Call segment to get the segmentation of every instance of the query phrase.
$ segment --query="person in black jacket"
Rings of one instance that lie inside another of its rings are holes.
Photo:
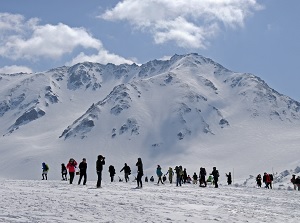
[[[219,173],[217,169],[215,168],[217,167],[213,167],[213,172],[212,170],[211,176],[212,174],[214,178],[215,188],[218,188],[218,183]]]
[[[131,170],[129,166],[128,167],[127,163],[125,163],[124,166],[120,171],[120,172],[124,171],[125,180],[126,182],[129,181],[129,175],[131,174]]]
[[[256,178],[257,186],[260,187],[262,186],[262,181],[261,174],[258,174]]]
[[[111,180],[112,183],[114,180],[114,175],[116,174],[115,169],[113,165],[110,165],[109,167],[109,171]]]
[[[101,155],[99,155],[97,160],[96,163],[96,169],[98,177],[97,184],[97,188],[100,188],[101,186],[102,175],[103,165],[105,165],[105,157],[104,157]]]
[[[232,178],[231,173],[230,171],[227,175],[226,173],[227,181],[228,185],[231,185],[232,181]]]
[[[83,185],[86,185],[87,177],[87,165],[86,160],[84,157],[82,161],[79,165],[80,175],[78,183],[79,186],[80,184],[83,176],[84,179],[83,182]]]
[[[142,182],[143,170],[143,166],[141,158],[138,158],[138,162],[136,163],[137,169],[138,167],[137,174],[137,188],[142,188]]]
[[[61,166],[61,168],[62,180],[66,180],[67,182],[67,169],[64,163],[62,163]]]
[[[300,190],[300,176],[298,176],[295,180],[295,184],[297,185],[298,189],[299,192]]]
[[[202,167],[200,167],[199,178],[199,186],[201,187],[206,187],[207,185],[206,178],[205,180],[206,174],[206,169]],[[204,183],[204,186],[203,185]]]

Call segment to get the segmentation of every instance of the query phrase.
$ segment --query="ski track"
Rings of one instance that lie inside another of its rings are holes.
[[[158,186],[151,183],[144,183],[144,189],[135,189],[136,182],[127,183],[123,182],[108,183],[103,181],[102,188],[98,189],[93,188],[96,182],[88,182],[88,186],[78,185],[71,185],[64,181],[37,181],[3,180],[0,184],[0,190],[2,198],[0,202],[0,222],[11,223],[48,222],[132,222],[244,222],[298,222],[300,217],[299,204],[300,192],[296,191],[258,189],[254,188],[221,186],[217,190],[211,186],[204,188],[200,188],[196,185],[187,184],[180,187],[168,184]]]

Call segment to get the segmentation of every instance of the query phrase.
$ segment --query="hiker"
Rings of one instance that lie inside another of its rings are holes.
[[[180,180],[182,185],[183,181],[183,178],[184,174],[183,167],[181,166],[179,166]]]
[[[137,188],[142,188],[142,182],[143,170],[143,166],[141,158],[138,158],[138,160],[136,164],[137,168]]]
[[[49,166],[44,162],[42,164],[42,180],[47,180],[47,175],[49,170]]]
[[[259,175],[256,177],[257,186],[260,187],[262,186],[262,181],[261,174],[257,174]]]
[[[217,167],[213,167],[213,171],[212,171],[211,175],[213,175],[214,179],[215,188],[218,188],[218,183],[219,173],[217,169],[215,168]]]
[[[193,179],[193,184],[197,184],[198,177],[196,173],[197,172],[194,172]]]
[[[129,181],[129,175],[131,174],[131,170],[129,166],[128,167],[127,163],[125,163],[124,166],[120,171],[120,172],[124,171],[125,180],[126,182]]]
[[[184,168],[183,173],[182,180],[183,178],[183,183],[185,184],[187,180],[187,173],[186,168]]]
[[[103,165],[105,165],[105,157],[101,156],[103,155],[98,155],[98,158],[96,162],[96,169],[98,180],[97,178],[97,183],[96,187],[98,188],[101,188],[101,184],[102,176]]]
[[[65,179],[67,182],[67,169],[64,163],[61,164],[61,170],[62,178],[63,182]]]
[[[174,173],[171,166],[170,168],[169,166],[169,169],[167,173],[165,174],[168,175],[169,173],[169,182],[172,183]]]
[[[110,165],[109,167],[109,171],[111,180],[112,183],[114,180],[114,175],[116,174],[115,169],[113,165]]]
[[[186,180],[186,184],[187,183],[191,184],[192,179],[191,179],[190,175],[188,175]]]
[[[158,181],[157,184],[158,186],[160,181],[163,185],[164,184],[161,178],[163,174],[161,170],[161,169],[160,165],[157,165],[156,173],[158,177]]]
[[[69,172],[69,176],[70,184],[72,184],[74,179],[76,169],[77,163],[73,158],[71,158],[68,163],[67,166],[66,166]]]
[[[263,181],[265,184],[265,188],[270,189],[271,180],[270,175],[265,172],[263,177]]]
[[[298,190],[299,192],[300,190],[300,176],[298,176],[295,181],[296,186],[297,184]]]
[[[199,178],[199,187],[205,187],[207,186],[207,183],[205,178],[206,174],[206,169],[202,167],[200,167]],[[204,183],[204,186],[203,185]]]
[[[80,175],[78,183],[79,186],[80,184],[83,176],[84,179],[83,182],[83,185],[86,185],[87,177],[87,167],[86,158],[83,158],[82,162],[79,165]]]
[[[294,191],[295,190],[297,189],[296,178],[295,179],[296,175],[293,174],[291,180],[290,180],[294,187]]]
[[[271,190],[272,188],[273,178],[273,174],[269,174],[270,180],[270,184],[269,185]]]
[[[232,181],[232,179],[231,172],[228,173],[230,174],[226,174],[227,180],[228,185],[231,185]]]
[[[176,186],[180,185],[181,187],[181,173],[180,175],[181,172],[180,167],[176,166],[174,170],[175,170],[176,176]]]

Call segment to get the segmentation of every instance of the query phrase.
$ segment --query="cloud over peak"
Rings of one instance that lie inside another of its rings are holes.
[[[11,60],[21,60],[38,61],[42,59],[48,59],[59,60],[65,55],[71,55],[76,48],[89,49],[95,50],[97,54],[91,55],[87,55],[82,52],[77,56],[74,56],[73,61],[80,62],[92,60],[94,62],[104,63],[117,61],[130,63],[131,61],[114,54],[110,54],[103,46],[101,41],[99,39],[95,38],[83,27],[71,27],[65,24],[61,23],[55,25],[51,24],[40,24],[40,20],[37,18],[33,18],[26,20],[24,16],[18,14],[0,13],[0,57],[7,58]]]
[[[203,0],[179,0],[175,1],[165,0],[124,0],[98,17],[110,21],[120,20],[129,22],[133,27],[144,31],[146,30],[152,34],[156,44],[161,44],[170,41],[174,41],[179,46],[187,48],[204,48],[209,44],[209,39],[218,33],[222,26],[226,26],[234,28],[244,26],[245,19],[256,11],[263,8],[254,0]]]

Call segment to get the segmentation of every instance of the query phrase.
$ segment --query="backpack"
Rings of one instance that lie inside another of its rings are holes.
[[[46,163],[45,165],[45,171],[48,171],[49,169],[49,167]]]
[[[132,174],[131,173],[131,169],[128,165],[128,175]]]
[[[273,175],[271,174],[269,174],[270,180],[273,181]]]

